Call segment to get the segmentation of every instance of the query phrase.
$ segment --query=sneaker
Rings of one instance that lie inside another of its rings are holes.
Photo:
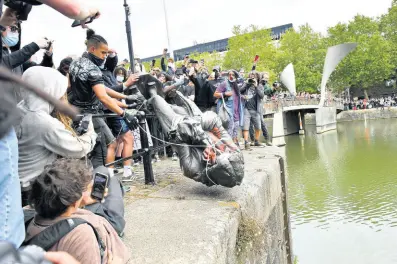
[[[245,142],[245,150],[249,150],[248,151],[252,150],[251,145],[251,144],[247,142],[246,144]]]
[[[257,147],[265,147],[265,144],[263,144],[257,141],[255,141],[254,146]]]
[[[255,145],[254,141],[251,141],[250,146],[255,146]]]
[[[270,140],[267,140],[266,143],[267,146],[273,146],[273,145]]]
[[[155,154],[154,157],[155,162],[161,162],[161,161],[158,154]]]
[[[136,175],[135,175],[134,171],[132,171],[131,167],[125,167],[124,170],[122,180],[122,182],[131,182],[135,180],[136,179]]]
[[[175,153],[173,153],[172,158],[173,161],[178,161],[179,160],[177,154]]]

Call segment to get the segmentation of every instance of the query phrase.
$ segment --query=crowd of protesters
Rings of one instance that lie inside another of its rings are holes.
[[[360,99],[356,98],[355,100],[344,100],[343,104],[344,106],[344,110],[352,110],[373,109],[379,109],[384,110],[386,106],[386,108],[388,108],[397,106],[397,98],[395,94],[390,94],[392,95],[385,95],[380,97],[365,99]]]
[[[211,111],[218,113],[222,120],[225,120],[225,128],[238,146],[240,145],[240,134],[244,140],[244,145],[240,148],[250,150],[252,146],[264,147],[266,145],[259,142],[261,131],[268,146],[271,145],[268,131],[265,123],[263,119],[263,105],[265,100],[270,100],[275,94],[280,86],[279,83],[269,84],[269,74],[266,72],[259,72],[255,71],[255,65],[246,77],[244,69],[238,69],[222,70],[220,66],[216,66],[211,69],[207,68],[204,60],[197,61],[185,55],[181,68],[176,68],[175,64],[172,58],[167,58],[167,50],[164,49],[159,68],[156,64],[156,61],[152,61],[150,73],[163,83],[167,101],[171,104],[177,104],[176,100],[175,92],[178,91],[187,98],[194,102],[202,112]],[[227,113],[226,117],[223,113]]]
[[[217,113],[224,127],[239,149],[251,150],[251,146],[264,147],[271,144],[269,134],[263,118],[264,101],[273,99],[280,86],[277,82],[269,84],[269,73],[256,71],[255,66],[246,74],[244,69],[222,70],[220,66],[206,68],[204,60],[197,61],[186,55],[180,68],[176,67],[174,60],[168,57],[166,48],[158,66],[154,63],[147,71],[138,58],[132,64],[133,73],[125,67],[126,60],[119,62],[117,51],[110,48],[106,39],[89,28],[85,41],[86,49],[81,51],[81,56],[64,58],[57,68],[53,62],[53,41],[43,38],[21,47],[22,26],[17,18],[19,10],[8,9],[1,15],[0,26],[3,47],[1,58],[1,65],[21,76],[23,81],[33,84],[44,92],[79,109],[84,119],[74,120],[56,109],[36,93],[21,89],[16,83],[1,81],[3,100],[0,105],[13,106],[8,109],[1,108],[1,117],[8,117],[10,108],[16,116],[9,122],[2,122],[6,127],[1,129],[0,152],[0,239],[10,242],[17,248],[24,244],[28,245],[39,239],[41,234],[66,219],[83,219],[83,223],[47,247],[48,251],[66,251],[58,255],[48,254],[48,258],[56,263],[72,263],[72,258],[82,263],[128,263],[129,254],[121,239],[125,225],[123,200],[124,190],[122,181],[133,181],[133,160],[129,159],[137,148],[139,131],[138,124],[139,111],[147,101],[136,85],[149,76],[162,84],[162,91],[168,104],[177,106],[182,103],[178,96],[183,96],[195,104],[203,112],[212,111]],[[53,0],[43,0],[35,4],[43,3],[52,7],[67,17],[81,21],[83,26],[86,18],[98,17],[100,13],[96,8],[83,5],[79,1]],[[93,177],[97,172],[109,178],[104,200],[92,199]],[[158,120],[148,120],[148,131],[153,147],[163,137]],[[104,167],[123,157],[121,180],[113,175],[121,170],[110,166]],[[31,61],[31,57],[39,50],[44,50],[42,62],[38,64]],[[177,161],[178,154],[176,149],[171,148],[172,158]],[[154,161],[160,161],[158,150],[154,154]],[[30,214],[32,218],[26,223],[23,218]],[[265,144],[260,142],[261,133],[265,140]],[[86,128],[81,129],[87,120]],[[240,138],[244,143],[240,147]]]

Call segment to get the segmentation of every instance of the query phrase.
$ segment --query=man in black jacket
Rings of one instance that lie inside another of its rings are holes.
[[[204,88],[208,93],[208,106],[207,111],[211,111],[216,112],[216,107],[217,103],[216,102],[217,98],[214,97],[214,94],[219,86],[226,81],[221,75],[221,70],[220,66],[215,66],[213,69],[213,73],[211,78],[204,84]]]

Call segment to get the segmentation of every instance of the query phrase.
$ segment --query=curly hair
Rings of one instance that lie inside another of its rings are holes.
[[[127,80],[128,76],[127,70],[123,67],[119,67],[115,68],[115,69],[113,73],[115,78],[116,78],[118,73],[119,73],[121,70],[124,76],[124,78],[123,82],[125,82]]]
[[[67,211],[67,209],[81,198],[83,193],[87,188],[93,177],[91,168],[86,165],[85,161],[74,159],[58,159],[51,164],[46,166],[42,174],[33,182],[29,200],[30,205],[35,209],[38,215],[46,219],[54,219],[60,216]]]

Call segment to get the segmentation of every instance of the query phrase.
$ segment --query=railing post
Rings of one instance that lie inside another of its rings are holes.
[[[154,186],[155,182],[153,174],[152,163],[151,150],[149,146],[148,136],[146,130],[146,118],[144,113],[140,112],[137,116],[139,121],[140,129],[140,137],[143,151],[144,151],[143,157],[143,161],[145,180],[145,184],[150,184]]]

